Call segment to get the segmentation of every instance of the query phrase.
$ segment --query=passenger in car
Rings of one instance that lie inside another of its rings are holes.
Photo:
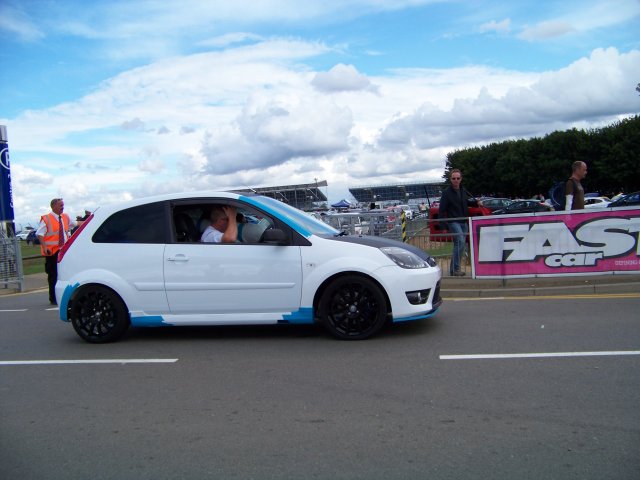
[[[238,230],[238,226],[236,218],[236,211],[235,207],[229,206],[213,206],[211,212],[211,224],[205,230],[201,238],[201,242],[208,243],[235,243],[237,240]]]
[[[269,223],[267,219],[262,219],[256,223],[245,223],[239,225],[239,233],[238,237],[241,242],[251,244],[259,243],[265,230],[269,227]]]

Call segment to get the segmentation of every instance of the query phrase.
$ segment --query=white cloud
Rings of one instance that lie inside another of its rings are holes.
[[[359,73],[353,65],[338,64],[330,69],[329,72],[318,72],[312,80],[312,85],[321,91],[328,92],[352,91],[365,90],[376,92],[377,90],[371,83],[367,76]]]
[[[634,89],[640,74],[640,50],[622,53],[614,49],[600,49],[560,70],[543,73],[513,71],[475,66],[450,69],[397,69],[374,76],[363,76],[354,65],[337,65],[327,72],[315,72],[308,63],[332,49],[321,43],[276,39],[231,49],[171,58],[122,73],[104,82],[85,97],[44,110],[28,111],[8,121],[12,149],[21,153],[12,159],[20,215],[29,216],[45,213],[51,197],[66,194],[66,185],[75,185],[66,204],[73,215],[87,207],[144,194],[203,189],[223,189],[291,183],[308,183],[312,178],[327,179],[332,190],[349,186],[440,178],[446,153],[456,148],[512,138],[543,135],[557,129],[598,126],[638,111],[639,99]],[[42,195],[31,199],[29,186],[36,182],[43,182]],[[377,95],[370,94],[371,84],[377,86]],[[22,162],[29,164],[29,170],[19,170]]]
[[[517,37],[529,41],[547,40],[559,38],[572,34],[584,35],[593,31],[626,23],[640,15],[640,3],[636,0],[610,0],[606,2],[598,1],[582,2],[576,9],[569,4],[567,13],[543,20],[535,24],[525,26]]]
[[[511,20],[507,18],[499,22],[493,20],[480,25],[479,30],[482,33],[492,32],[501,33],[508,33],[510,30]]]
[[[531,41],[538,40],[542,40],[559,37],[563,36],[576,30],[574,28],[569,22],[558,20],[554,20],[552,21],[545,21],[532,26],[525,27],[519,35],[519,38]]]
[[[542,135],[556,129],[569,128],[575,121],[584,120],[594,125],[610,121],[618,115],[631,115],[638,110],[638,100],[634,96],[634,83],[640,76],[640,52],[636,51],[621,55],[616,49],[598,49],[588,58],[584,58],[559,71],[543,73],[537,81],[528,86],[512,86],[501,96],[492,94],[484,87],[475,98],[458,98],[449,111],[425,101],[413,112],[394,120],[381,130],[378,145],[385,149],[397,149],[412,145],[423,150],[445,145],[472,145],[494,140]],[[478,78],[478,82],[490,85],[491,72],[484,78]]]
[[[132,120],[123,122],[120,126],[125,130],[131,130],[135,131],[136,130],[141,131],[145,129],[145,125],[143,121],[139,118],[138,119],[137,117]]]
[[[640,15],[640,3],[636,0],[609,0],[605,2],[601,1],[597,1],[587,4],[582,8],[571,11],[565,18],[568,21],[572,22],[579,31],[586,31],[608,27],[626,23]]]
[[[259,41],[262,37],[258,35],[246,32],[233,32],[198,42],[198,45],[202,47],[209,47],[216,48],[227,47],[234,44]]]
[[[165,169],[165,163],[161,159],[155,158],[147,158],[139,162],[138,167],[141,171],[153,174],[161,172]]]
[[[320,157],[347,150],[348,137],[353,123],[351,113],[348,108],[338,106],[332,101],[320,96],[278,96],[274,98],[270,95],[262,94],[253,96],[234,123],[208,135],[201,150],[208,161],[205,170],[212,173],[223,174],[277,165],[299,157]]]
[[[29,185],[35,188],[50,185],[53,181],[53,177],[51,174],[45,173],[23,165],[12,163],[11,166],[12,184],[20,185]]]
[[[11,36],[15,36],[24,41],[31,42],[39,40],[44,37],[44,33],[29,18],[27,13],[23,10],[23,6],[19,4],[13,5],[8,1],[3,1],[0,5],[0,32],[5,31]]]

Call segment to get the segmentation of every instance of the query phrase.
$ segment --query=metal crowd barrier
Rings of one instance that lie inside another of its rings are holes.
[[[8,238],[3,235],[0,239],[0,285],[4,288],[15,288],[22,292],[24,291],[24,279],[20,246],[20,240],[14,237]]]
[[[454,221],[468,221],[468,218],[429,219],[427,214],[420,214],[411,219],[407,219],[403,222],[403,215],[392,212],[351,212],[342,214],[329,214],[322,216],[324,221],[338,230],[354,235],[369,235],[380,236],[406,242],[427,252],[434,257],[442,269],[445,275],[449,274],[454,234],[448,232],[447,223]],[[468,248],[466,248],[461,259],[461,270],[470,275],[471,262]]]

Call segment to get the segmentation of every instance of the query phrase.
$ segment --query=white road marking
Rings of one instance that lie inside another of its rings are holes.
[[[640,293],[624,293],[618,294],[612,293],[610,294],[577,294],[569,295],[565,294],[553,295],[535,295],[513,296],[481,297],[443,297],[447,301],[461,302],[470,301],[493,301],[516,300],[564,300],[587,299],[621,299],[632,298],[630,299],[640,298]]]
[[[4,310],[0,310],[0,313],[5,312],[24,312],[29,310],[27,309],[2,309]]]
[[[71,364],[138,364],[161,363],[174,363],[178,361],[178,359],[81,359],[79,360],[38,360],[16,361],[0,361],[0,366],[27,365],[48,365]]]
[[[640,351],[609,351],[577,352],[561,352],[539,353],[502,354],[481,354],[459,355],[441,355],[438,357],[442,360],[463,360],[486,359],[502,359],[525,358],[546,358],[569,357],[611,356],[619,356],[640,355]]]

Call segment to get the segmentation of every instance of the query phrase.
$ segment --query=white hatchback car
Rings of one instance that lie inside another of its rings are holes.
[[[584,208],[587,209],[607,208],[611,202],[610,198],[604,197],[584,197]]]
[[[60,252],[56,290],[62,320],[71,322],[77,333],[89,343],[113,342],[123,335],[129,326],[143,327],[194,325],[305,324],[320,323],[333,335],[342,339],[365,339],[377,333],[385,323],[424,319],[434,314],[441,304],[440,290],[441,270],[431,256],[418,248],[385,238],[346,235],[298,210],[271,198],[223,192],[207,192],[155,197],[97,209],[78,230]],[[232,205],[252,223],[244,224],[235,244],[201,243],[202,223],[214,205]]]

